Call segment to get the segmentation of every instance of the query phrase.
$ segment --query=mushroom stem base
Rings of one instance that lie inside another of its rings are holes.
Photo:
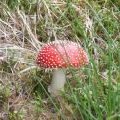
[[[66,81],[65,72],[65,70],[61,69],[57,69],[53,71],[53,76],[51,84],[48,88],[48,90],[51,94],[52,95],[56,96],[57,95],[58,95],[61,90],[64,90],[64,85]]]

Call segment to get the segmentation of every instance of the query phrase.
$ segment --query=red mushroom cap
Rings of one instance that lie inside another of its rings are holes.
[[[80,67],[89,63],[89,60],[87,54],[82,47],[78,44],[74,42],[68,41],[55,41],[44,45],[41,49],[38,54],[37,59],[36,61],[39,66],[45,68],[66,68],[70,66],[73,67]]]

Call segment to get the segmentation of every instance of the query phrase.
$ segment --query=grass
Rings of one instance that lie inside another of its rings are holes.
[[[94,0],[57,0],[53,1],[45,0],[2,0],[0,3],[0,119],[2,120],[6,119],[15,120],[48,120],[52,119],[65,120],[120,120],[120,4],[119,0],[100,0],[102,1]],[[67,69],[67,82],[65,86],[65,91],[57,98],[51,97],[47,90],[48,85],[50,84],[51,76],[51,71],[37,68],[35,64],[35,58],[37,53],[43,44],[47,42],[58,40],[67,40],[79,42],[85,49],[88,53],[90,61],[89,65],[79,69]]]

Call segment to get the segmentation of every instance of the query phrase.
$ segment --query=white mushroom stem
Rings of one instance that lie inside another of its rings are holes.
[[[53,72],[53,76],[51,84],[48,88],[48,90],[51,94],[55,96],[58,95],[61,90],[64,90],[64,85],[66,81],[66,77],[65,74],[66,70],[62,69],[55,69]]]

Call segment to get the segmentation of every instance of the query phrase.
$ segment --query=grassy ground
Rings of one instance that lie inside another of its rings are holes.
[[[0,120],[120,120],[120,1],[118,0],[1,0],[0,3]],[[90,61],[89,65],[79,69],[67,69],[67,82],[65,86],[65,90],[59,97],[55,98],[51,97],[47,90],[47,88],[51,81],[51,71],[35,67],[35,60],[36,54],[44,43],[51,41],[58,40],[64,40],[77,41],[85,48],[88,53]]]

